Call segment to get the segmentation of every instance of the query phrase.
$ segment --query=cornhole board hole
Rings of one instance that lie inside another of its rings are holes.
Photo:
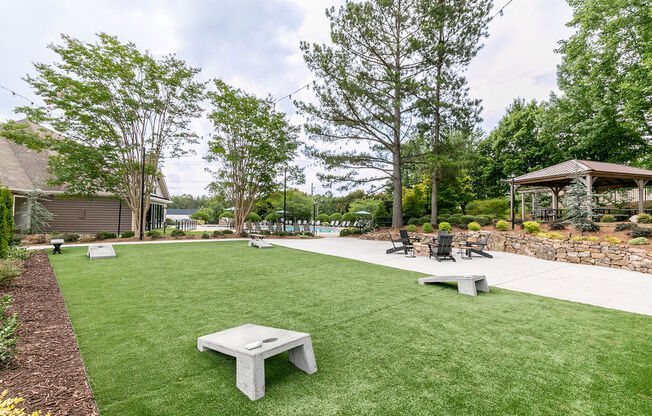
[[[94,244],[88,246],[87,255],[91,260],[102,259],[115,258],[116,256],[115,252],[111,244]]]
[[[265,396],[265,359],[288,350],[290,362],[303,371],[309,374],[314,374],[317,370],[310,334],[250,324],[239,326],[197,338],[197,347],[199,351],[213,350],[236,358],[236,386],[253,401]]]

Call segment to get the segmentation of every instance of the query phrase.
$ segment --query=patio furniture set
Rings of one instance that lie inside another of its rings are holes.
[[[456,261],[452,254],[453,249],[452,242],[453,236],[446,231],[439,231],[437,235],[425,243],[428,248],[428,258],[435,258],[439,263],[443,260],[449,260]],[[395,239],[390,235],[390,241],[392,244],[392,248],[387,249],[386,253],[389,254],[402,251],[406,257],[414,257],[415,248],[415,244],[422,244],[419,238],[411,238],[406,230],[399,230],[399,238]],[[462,259],[471,259],[473,254],[488,258],[493,258],[493,256],[485,251],[490,237],[491,233],[486,233],[482,241],[467,241],[457,249]]]

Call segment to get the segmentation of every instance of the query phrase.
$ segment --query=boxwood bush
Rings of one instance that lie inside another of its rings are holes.
[[[537,234],[541,232],[540,225],[539,223],[532,221],[528,221],[523,223],[523,226],[525,230],[528,234]]]
[[[129,238],[134,237],[135,234],[134,231],[126,231],[121,234],[121,238]]]
[[[332,213],[329,218],[330,222],[339,221],[343,220],[342,219],[342,214],[338,213]]]
[[[423,224],[423,232],[426,233],[432,233],[434,229],[433,228],[432,224],[429,222],[427,222]]]
[[[438,229],[442,231],[448,231],[450,232],[452,228],[450,223],[446,222],[442,222],[438,224]]]
[[[470,222],[468,225],[468,229],[472,231],[477,231],[481,230],[481,225],[476,222]]]
[[[160,232],[155,230],[151,230],[146,233],[147,236],[153,239],[157,239],[161,237],[162,236]],[[174,230],[172,233],[172,235],[174,235],[174,231],[181,231],[179,230]],[[185,233],[184,234],[185,236]]]
[[[406,228],[407,231],[410,232],[415,232],[416,230],[416,225],[412,224],[409,224]]]
[[[507,231],[509,227],[509,223],[507,221],[503,220],[498,220],[495,226],[495,227],[497,230],[502,231]]]
[[[419,221],[419,219],[417,218],[410,218],[407,223],[409,225],[417,225]]]
[[[451,224],[460,224],[462,223],[461,216],[458,214],[454,214],[449,217],[449,221],[447,221]]]
[[[340,230],[340,237],[350,236],[352,234],[351,229],[347,228],[343,228],[345,229]]]
[[[183,231],[179,229],[175,229],[171,232],[171,236],[175,237],[184,236],[187,234]]]
[[[475,217],[471,215],[462,215],[460,218],[462,224],[466,224],[467,225],[470,223],[475,221]]]
[[[475,216],[475,222],[479,223],[482,226],[486,226],[490,225],[493,221],[492,215],[482,214],[480,215]]]
[[[439,223],[444,222],[448,222],[450,219],[450,215],[448,214],[442,214],[437,217],[437,219]]]
[[[426,223],[430,222],[431,217],[430,215],[426,215],[418,219],[418,221],[416,225],[422,226],[423,225]]]
[[[643,237],[639,237],[631,240],[629,240],[628,244],[631,245],[647,245],[648,243],[648,242],[647,238]]]
[[[316,219],[317,221],[322,222],[328,222],[329,220],[329,215],[327,214],[322,214],[324,213],[320,214],[316,217]]]

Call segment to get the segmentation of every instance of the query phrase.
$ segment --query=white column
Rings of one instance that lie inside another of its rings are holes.
[[[593,204],[592,181],[593,179],[591,175],[586,175],[586,179],[587,193],[587,198],[589,202],[589,206],[587,208],[589,214],[589,218],[591,218],[592,220],[593,214],[592,210]]]
[[[638,187],[638,210],[639,214],[640,214],[644,213],[645,191],[645,186],[647,182],[646,180],[640,179],[635,181]]]

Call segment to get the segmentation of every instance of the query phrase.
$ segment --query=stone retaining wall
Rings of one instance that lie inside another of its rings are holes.
[[[637,271],[652,274],[652,254],[644,250],[624,245],[605,242],[562,240],[554,240],[516,233],[493,231],[488,243],[487,250],[506,252],[562,262],[588,264]],[[458,247],[466,241],[477,241],[483,238],[485,232],[476,232],[467,231],[453,233],[453,246]],[[390,236],[386,233],[370,233],[362,235],[361,239],[388,241]],[[431,238],[434,234],[410,233],[410,236],[419,238],[423,241]],[[427,255],[427,250],[417,250],[416,255]],[[397,234],[394,238],[399,238]]]

